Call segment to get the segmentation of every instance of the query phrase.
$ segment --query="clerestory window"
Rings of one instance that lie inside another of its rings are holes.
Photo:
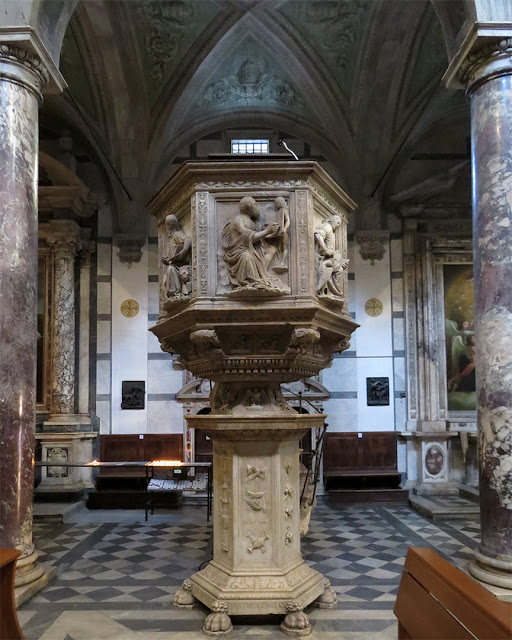
[[[231,153],[236,154],[269,154],[269,140],[261,139],[236,139],[231,141]]]

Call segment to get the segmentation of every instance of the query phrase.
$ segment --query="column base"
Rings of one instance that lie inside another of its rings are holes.
[[[293,601],[301,601],[303,608],[324,594],[324,576],[311,568],[303,561],[287,572],[275,572],[251,570],[250,575],[234,571],[229,573],[212,560],[206,568],[190,577],[194,597],[212,610],[216,602],[226,603],[230,615],[254,615],[287,614],[289,603]]]
[[[14,593],[15,606],[18,608],[33,597],[55,578],[57,573],[57,568],[49,565],[41,565],[36,563],[35,571],[24,574],[27,578],[31,573],[33,580],[29,582],[25,582],[19,586],[15,586]],[[18,572],[16,575],[16,581],[18,577]]]
[[[494,586],[512,590],[512,561],[501,560],[486,556],[479,551],[475,551],[475,556],[474,560],[470,566],[469,571],[474,577],[483,582]]]

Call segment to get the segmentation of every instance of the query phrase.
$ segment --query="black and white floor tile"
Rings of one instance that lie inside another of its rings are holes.
[[[35,524],[35,539],[42,561],[58,568],[57,578],[21,609],[19,614],[27,640],[190,640],[203,638],[201,630],[206,610],[177,611],[171,605],[173,593],[181,583],[211,558],[211,525],[204,523],[202,511],[197,519],[176,523],[176,519],[144,522],[134,515],[133,522],[105,523],[99,510],[96,524]],[[340,505],[332,508],[320,500],[312,518],[309,533],[303,540],[303,553],[307,563],[328,577],[338,594],[339,605],[337,610],[311,609],[312,639],[325,640],[396,639],[396,622],[392,611],[408,545],[430,548],[463,569],[467,567],[479,536],[478,522],[469,520],[430,522],[405,505]],[[233,618],[235,629],[231,637],[282,639],[278,619],[266,619],[257,625],[254,620]]]

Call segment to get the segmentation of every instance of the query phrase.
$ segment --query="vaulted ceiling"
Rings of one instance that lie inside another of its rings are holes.
[[[450,159],[450,148],[462,157],[467,154],[468,106],[462,93],[445,90],[441,81],[448,62],[441,27],[432,4],[426,0],[194,0],[87,0],[79,3],[64,38],[60,67],[70,89],[62,95],[47,99],[42,118],[57,128],[64,123],[82,136],[104,168],[120,210],[118,226],[141,210],[145,201],[168,175],[169,167],[181,147],[217,130],[250,125],[284,130],[316,145],[335,168],[336,176],[354,199],[386,198],[453,165],[459,157]],[[459,0],[453,0],[451,20],[464,20]],[[131,202],[122,204],[128,190]]]

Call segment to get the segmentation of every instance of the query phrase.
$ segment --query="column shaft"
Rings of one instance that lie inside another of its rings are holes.
[[[34,471],[33,464],[35,441],[36,337],[37,240],[37,202],[38,118],[39,79],[33,58],[27,57],[27,65],[22,65],[23,56],[29,56],[15,47],[0,44],[0,251],[1,261],[0,284],[0,333],[2,337],[0,345],[0,482],[2,497],[0,504],[0,547],[18,548],[22,554],[18,562],[18,582],[29,582],[41,576],[43,569],[34,564],[37,557],[32,540],[32,498]]]
[[[75,290],[74,264],[75,256],[79,244],[78,225],[70,221],[54,221],[55,233],[48,238],[48,243],[53,247],[54,255],[54,281],[53,304],[52,333],[52,416],[71,415],[75,413]]]
[[[480,466],[481,543],[472,572],[478,578],[499,586],[512,588],[512,325],[512,75],[501,75],[482,82],[471,93],[473,164],[474,260],[478,411]]]

